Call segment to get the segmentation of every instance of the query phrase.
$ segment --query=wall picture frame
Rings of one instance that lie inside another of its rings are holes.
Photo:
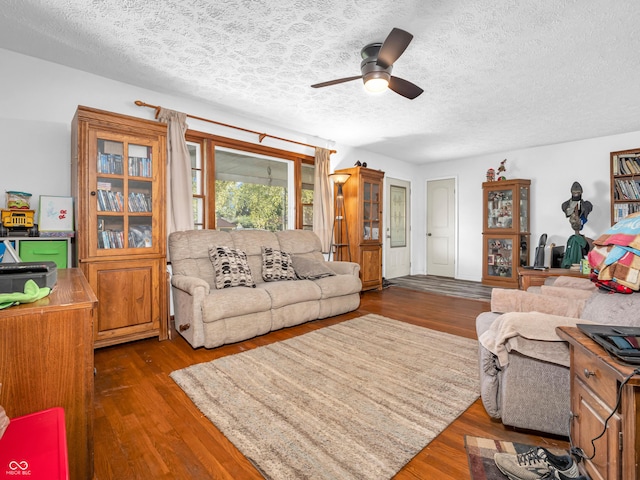
[[[38,230],[42,232],[74,232],[73,203],[73,197],[59,196],[40,196],[38,214],[39,218],[38,223]]]

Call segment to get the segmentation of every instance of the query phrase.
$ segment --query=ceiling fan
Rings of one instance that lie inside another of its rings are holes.
[[[362,48],[361,55],[363,59],[360,66],[362,75],[343,78],[311,85],[312,88],[319,88],[334,85],[359,79],[363,79],[366,90],[373,92],[381,92],[387,88],[409,99],[416,99],[424,90],[409,81],[391,75],[394,63],[402,54],[411,42],[413,35],[398,28],[393,28],[383,43],[375,43],[369,44]]]

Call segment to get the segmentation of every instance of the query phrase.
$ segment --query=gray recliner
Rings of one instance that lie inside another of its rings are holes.
[[[569,348],[565,341],[553,346],[566,349],[566,353],[562,353],[554,360],[537,358],[529,349],[524,354],[516,344],[508,349],[506,365],[502,366],[496,353],[486,349],[481,340],[479,345],[481,396],[486,411],[493,418],[500,419],[504,425],[565,436],[569,434],[570,410]],[[628,295],[612,294],[596,290],[584,301],[584,307],[577,318],[566,317],[566,325],[574,325],[583,321],[589,321],[600,324],[633,325],[640,326],[640,318],[638,314],[640,307],[640,292]],[[476,320],[476,330],[480,340],[494,323],[504,312],[487,312],[479,315]],[[554,317],[556,325],[564,324],[561,317]],[[535,289],[541,287],[534,287],[528,292],[532,295],[538,295]],[[530,312],[523,312],[521,318],[526,319]],[[545,298],[540,295],[540,301],[544,302]]]

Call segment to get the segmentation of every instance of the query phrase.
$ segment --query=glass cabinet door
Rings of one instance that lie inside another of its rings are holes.
[[[380,236],[379,214],[380,208],[380,184],[367,182],[363,182],[363,224],[362,229],[363,240],[379,240]]]
[[[488,255],[486,260],[487,262],[487,275],[495,277],[512,277],[513,273],[513,240],[508,238],[487,238],[487,249]]]
[[[503,229],[512,228],[513,222],[513,189],[505,189],[503,190],[496,190],[488,192],[486,209],[487,207],[487,228],[492,229]]]
[[[519,188],[520,192],[519,214],[520,216],[520,232],[529,232],[529,220],[528,216],[529,208],[529,188],[524,186]]]
[[[98,250],[137,248],[153,248],[152,217],[153,210],[152,201],[153,181],[152,146],[101,138],[97,138],[97,162],[95,191],[91,193],[96,197],[97,228],[96,237]]]

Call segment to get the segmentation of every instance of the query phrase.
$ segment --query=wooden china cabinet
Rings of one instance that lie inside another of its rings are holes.
[[[166,124],[79,106],[72,124],[72,191],[77,222],[76,255],[80,267],[98,298],[98,312],[94,327],[94,347],[100,347],[153,336],[165,339],[168,333],[166,297],[165,170],[166,144]]]
[[[530,236],[530,180],[516,179],[512,180],[503,180],[483,183],[483,267],[482,284],[506,288],[518,288],[519,283],[518,268],[529,264]]]
[[[344,204],[350,256],[352,261],[360,264],[360,276],[362,283],[362,290],[382,289],[382,234],[383,230],[382,219],[382,200],[384,172],[359,166],[345,169],[336,170],[335,173],[350,174],[349,178],[343,186]]]

